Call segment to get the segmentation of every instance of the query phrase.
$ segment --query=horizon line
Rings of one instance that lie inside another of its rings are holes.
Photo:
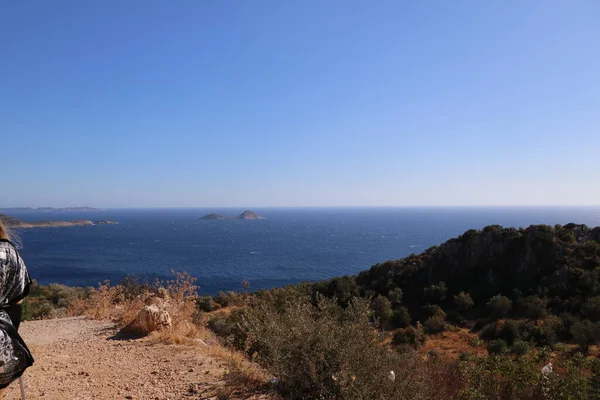
[[[299,205],[281,206],[275,205],[257,206],[111,206],[107,207],[89,206],[36,206],[0,206],[0,210],[17,209],[30,209],[33,211],[40,208],[52,208],[56,209],[73,208],[92,208],[100,210],[131,209],[243,209],[250,210],[251,208],[262,209],[297,209],[302,208],[321,209],[325,208],[329,209],[336,208],[555,208],[559,207],[564,208],[595,207],[600,207],[600,204],[528,204],[516,205],[512,204],[506,205],[479,205],[476,204],[472,205]]]

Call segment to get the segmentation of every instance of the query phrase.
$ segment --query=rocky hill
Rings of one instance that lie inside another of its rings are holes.
[[[375,265],[370,269],[359,274],[356,278],[356,283],[366,290],[373,290],[381,294],[387,294],[390,287],[402,287],[407,302],[420,303],[424,301],[424,288],[444,282],[448,296],[464,291],[469,292],[475,302],[488,301],[490,295],[499,293],[510,295],[519,290],[523,295],[532,294],[565,295],[576,289],[573,284],[581,285],[580,278],[592,274],[597,280],[595,268],[600,266],[600,227],[590,228],[584,225],[569,224],[565,226],[534,225],[520,229],[489,226],[480,231],[471,230],[438,246],[431,247],[421,254]]]
[[[246,210],[238,216],[237,215],[237,219],[251,220],[258,219],[263,219],[263,217],[249,210]]]
[[[204,220],[228,220],[233,219],[250,220],[263,219],[263,217],[249,210],[247,210],[237,216],[233,217],[220,215],[221,214],[211,213],[199,218],[199,219]]]
[[[558,341],[580,345],[585,350],[600,340],[600,227],[593,228],[572,223],[564,226],[533,225],[527,228],[504,228],[498,225],[488,226],[480,230],[471,230],[438,246],[434,246],[419,254],[377,264],[353,277],[346,276],[314,284],[312,291],[337,299],[343,307],[347,305],[352,297],[363,297],[373,299],[373,307],[385,327],[393,329],[424,323],[426,333],[435,334],[455,326],[465,327],[479,333],[483,340],[501,339],[511,346],[515,340],[542,346],[552,345]],[[504,318],[508,323],[498,323]],[[505,325],[512,327],[500,329]]]

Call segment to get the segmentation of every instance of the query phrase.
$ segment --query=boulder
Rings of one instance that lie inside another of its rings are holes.
[[[128,331],[141,334],[147,334],[151,332],[171,328],[172,324],[171,318],[168,312],[153,304],[154,305],[147,305],[142,308],[135,319],[128,327]]]

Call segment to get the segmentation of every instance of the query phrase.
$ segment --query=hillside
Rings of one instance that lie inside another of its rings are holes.
[[[11,216],[4,214],[0,214],[0,222],[1,220],[6,227],[17,229],[37,228],[52,227],[62,227],[85,226],[95,225],[116,224],[118,222],[105,220],[99,221],[83,220],[61,221],[47,221],[25,222]]]
[[[597,357],[600,333],[600,228],[569,224],[565,226],[534,225],[520,229],[489,226],[481,230],[471,230],[440,245],[398,260],[377,264],[357,275],[257,292],[238,312],[212,317],[209,326],[227,342],[242,350],[281,380],[282,392],[293,398],[317,398],[327,392],[324,398],[356,400],[367,398],[429,399],[433,398],[527,400],[550,399],[600,399],[600,361]],[[201,305],[206,309],[217,309],[223,302],[220,295],[214,299],[204,298]],[[540,372],[551,360],[556,372]]]
[[[79,212],[100,211],[104,211],[101,209],[89,207],[62,207],[64,208],[44,207],[32,208],[30,207],[13,207],[9,208],[0,208],[0,212]]]
[[[61,392],[51,377],[65,378],[87,396],[90,389],[109,398],[145,398],[153,390],[165,398],[182,398],[185,387],[210,389],[205,393],[191,393],[192,398],[232,398],[278,394],[289,399],[361,400],[366,399],[483,399],[520,400],[600,398],[600,361],[597,357],[600,336],[600,229],[573,224],[555,227],[536,225],[521,229],[490,226],[479,231],[474,229],[420,254],[378,264],[355,276],[341,277],[322,282],[293,285],[252,294],[231,292],[199,297],[193,276],[175,272],[175,280],[151,284],[131,277],[115,287],[105,283],[96,289],[70,288],[60,285],[34,286],[24,305],[24,318],[82,314],[98,320],[110,319],[118,324],[96,335],[97,341],[77,332],[72,346],[59,343],[43,350],[34,349],[34,354],[48,355],[30,373],[35,388],[49,386],[53,394]],[[127,333],[151,306],[155,317],[170,316],[158,331],[138,340],[126,340],[115,332]],[[210,380],[203,366],[198,370],[191,360],[207,359],[228,365],[229,374],[220,373],[225,382]],[[26,323],[22,330],[44,342],[46,328],[60,333],[60,327],[45,328]],[[144,365],[140,373],[115,374],[112,368],[132,371],[137,361]],[[551,360],[556,370],[550,378],[539,371]],[[92,369],[84,357],[97,353]],[[221,346],[205,330],[209,328],[221,339]],[[189,350],[179,345],[193,343]],[[71,361],[62,361],[68,352]],[[40,391],[36,395],[52,398]]]
[[[390,330],[420,323],[424,324],[426,332],[433,334],[443,331],[452,325],[474,329],[483,339],[507,339],[509,347],[516,340],[524,340],[539,346],[550,345],[559,341],[578,344],[586,349],[600,339],[600,227],[592,228],[583,225],[569,224],[564,226],[535,225],[520,229],[489,226],[480,231],[471,230],[438,246],[432,247],[420,254],[414,254],[402,259],[377,264],[353,277],[340,277],[313,285],[313,290],[329,297],[335,296],[342,305],[347,304],[353,296],[372,298],[374,310],[379,313],[382,324]],[[495,321],[507,319],[514,327],[514,335],[506,338],[499,332],[501,325]]]

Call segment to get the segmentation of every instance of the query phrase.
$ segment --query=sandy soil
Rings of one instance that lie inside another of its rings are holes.
[[[28,399],[64,400],[109,399],[215,399],[215,391],[224,385],[223,377],[227,365],[202,352],[202,345],[192,346],[157,344],[145,339],[115,339],[116,330],[111,322],[86,320],[81,317],[49,320],[23,322],[19,330],[34,356],[35,364],[25,372],[24,379]],[[21,399],[17,380],[9,389],[6,399]]]

